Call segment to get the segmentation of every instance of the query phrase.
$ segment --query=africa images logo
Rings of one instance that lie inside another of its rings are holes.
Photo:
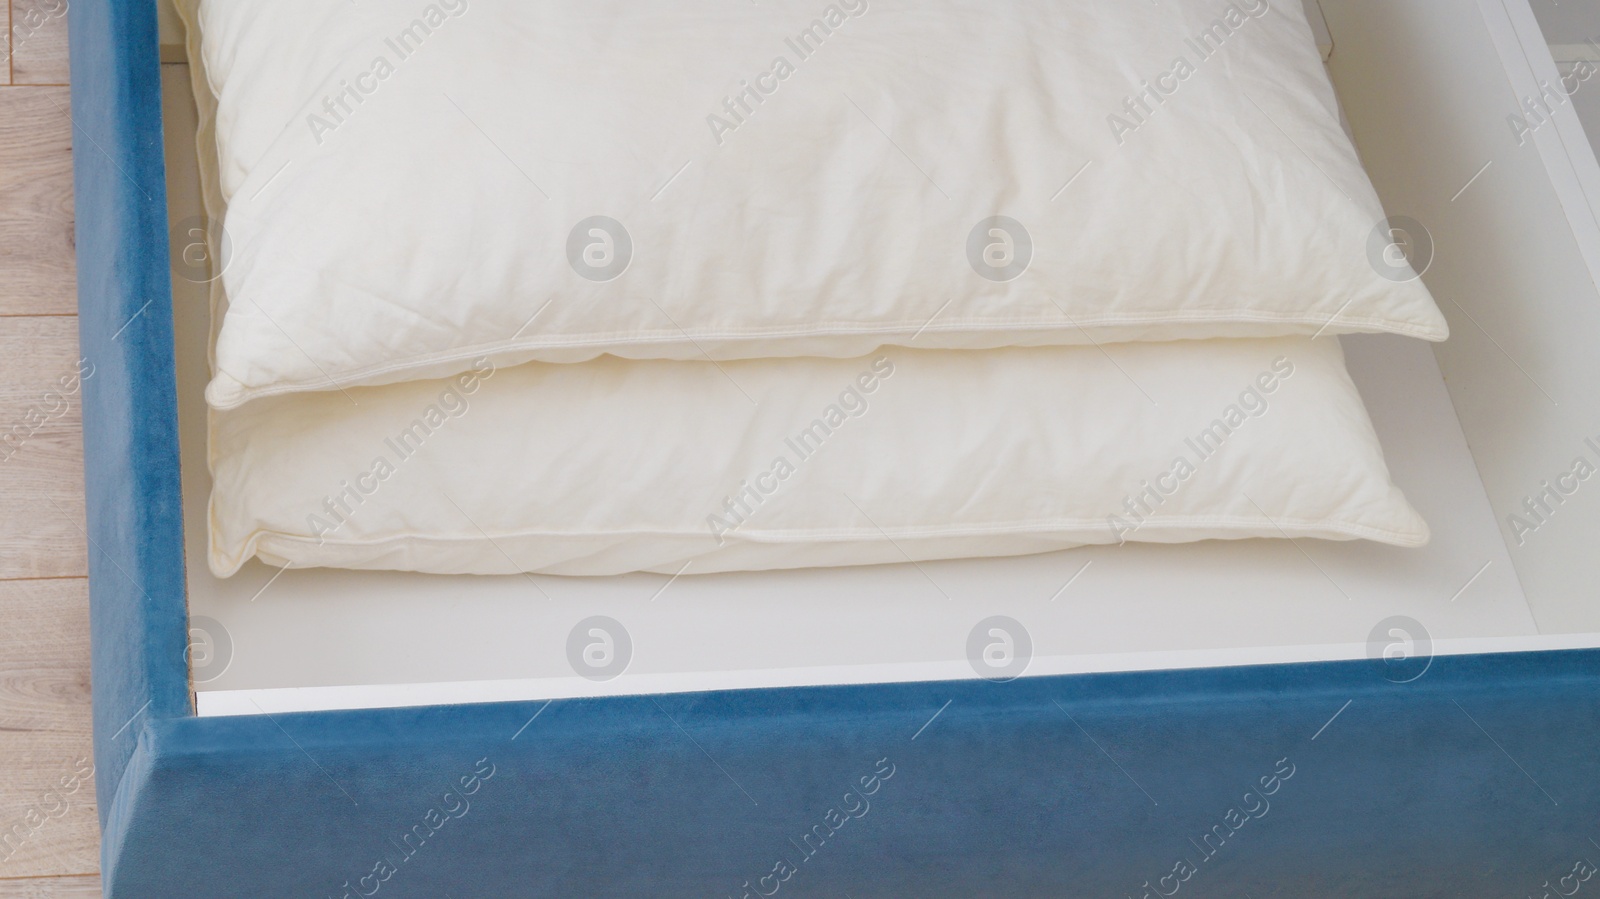
[[[323,144],[327,137],[348,122],[368,98],[376,94],[385,82],[395,75],[400,65],[420,50],[427,41],[449,21],[465,15],[468,10],[467,0],[443,0],[425,7],[419,15],[397,33],[383,40],[384,49],[368,65],[349,77],[340,79],[337,90],[325,95],[318,112],[308,113],[306,122],[317,145]]]
[[[738,131],[770,97],[776,94],[784,84],[799,71],[798,65],[809,60],[849,21],[865,15],[870,10],[866,0],[848,0],[827,6],[820,15],[795,35],[785,38],[784,44],[798,62],[790,60],[787,54],[778,55],[769,67],[750,78],[739,80],[740,90],[723,98],[722,111],[708,115],[706,121],[717,146],[723,145],[728,134]]]

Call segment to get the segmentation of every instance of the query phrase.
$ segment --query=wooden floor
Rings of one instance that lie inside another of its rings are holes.
[[[66,0],[0,0],[0,24],[8,25],[0,48],[6,63],[0,66],[0,899],[99,896],[99,839],[92,771],[88,621],[80,416],[73,378],[77,365],[71,162],[72,125],[68,87]]]

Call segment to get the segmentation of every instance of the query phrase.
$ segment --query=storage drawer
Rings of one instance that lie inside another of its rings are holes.
[[[1453,339],[1436,350],[1392,337],[1345,337],[1346,351],[1399,483],[1436,528],[1427,550],[1295,541],[1092,548],[1029,558],[696,578],[458,578],[249,567],[227,582],[204,565],[205,286],[172,275],[171,256],[206,233],[195,176],[195,117],[180,49],[148,0],[103,0],[71,7],[82,348],[103,375],[84,385],[97,748],[107,895],[543,896],[592,895],[1160,895],[1447,896],[1554,891],[1597,861],[1600,646],[1600,484],[1581,472],[1600,469],[1600,290],[1600,168],[1569,104],[1522,131],[1511,120],[1560,73],[1525,0],[1321,0],[1325,53],[1351,131],[1390,214],[1434,248],[1425,278],[1452,323]],[[619,663],[589,667],[581,650],[600,639]]]

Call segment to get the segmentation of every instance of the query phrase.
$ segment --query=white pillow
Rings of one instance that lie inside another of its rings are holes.
[[[269,398],[213,415],[210,565],[224,577],[254,554],[275,565],[411,570],[436,573],[605,575],[640,570],[696,573],[1036,553],[1084,544],[1259,537],[1365,538],[1408,547],[1426,543],[1428,528],[1393,484],[1336,339],[1278,338],[1088,347],[947,351],[889,349],[877,357],[696,362],[601,360],[572,365],[532,364],[495,371],[486,361],[452,379]]]
[[[331,3],[326,0],[184,0],[211,98],[231,253],[210,403],[225,409],[259,396],[454,374],[482,355],[502,366],[530,360],[573,362],[608,353],[631,358],[722,359],[788,355],[855,357],[887,344],[950,348],[1376,331],[1444,339],[1446,323],[1381,224],[1384,213],[1338,120],[1335,98],[1298,0],[984,0],[749,3],[726,0],[439,0],[433,3]]]

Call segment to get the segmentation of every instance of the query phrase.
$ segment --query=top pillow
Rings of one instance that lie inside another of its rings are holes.
[[[883,344],[949,348],[1379,331],[1443,340],[1447,325],[1404,254],[1339,122],[1336,101],[1299,0],[1161,0],[985,0],[741,3],[724,0],[449,0],[352,4],[310,0],[184,0],[214,128],[213,215],[227,208],[212,406],[229,409],[257,396],[449,375],[488,355],[495,364],[579,361],[607,353],[630,358],[719,359],[779,355],[860,356]]]

